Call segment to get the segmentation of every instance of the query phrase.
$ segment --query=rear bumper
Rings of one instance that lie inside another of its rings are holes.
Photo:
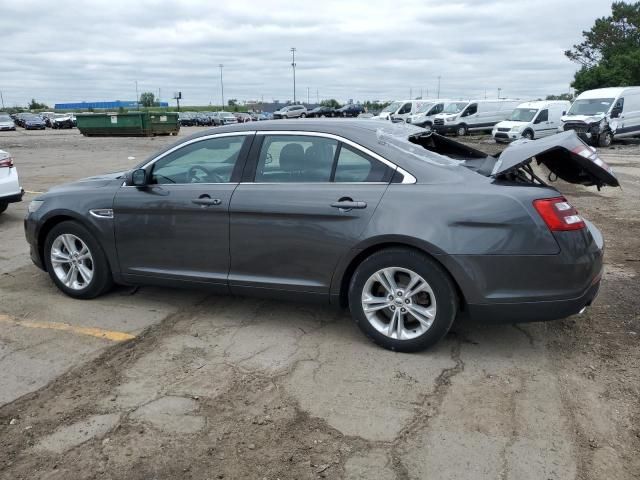
[[[601,232],[586,219],[587,228],[575,231],[553,233],[560,249],[557,254],[545,255],[458,255],[437,257],[456,280],[464,298],[465,308],[471,320],[478,321],[513,323],[559,319],[578,313],[583,307],[590,305],[598,292],[603,270],[604,241]]]
[[[18,193],[13,194],[4,196],[0,196],[0,203],[16,203],[22,201],[23,196],[25,192],[21,189],[22,190]]]
[[[598,293],[600,285],[600,278],[598,277],[596,282],[581,295],[577,297],[563,300],[542,301],[518,303],[486,304],[471,304],[467,305],[469,317],[475,321],[487,323],[520,323],[538,321],[547,321],[565,318],[579,313],[582,309],[591,305]]]

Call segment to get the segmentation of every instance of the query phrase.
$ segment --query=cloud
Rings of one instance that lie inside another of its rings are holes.
[[[434,96],[439,75],[441,79],[441,97],[462,98],[497,94],[526,99],[567,91],[576,67],[564,57],[563,51],[581,40],[581,31],[590,28],[596,18],[608,14],[610,7],[607,2],[578,0],[497,1],[473,2],[430,0],[296,2],[275,0],[249,1],[139,1],[45,2],[0,0],[0,29],[3,33],[0,85],[6,105],[24,104],[33,97],[51,104],[65,101],[135,99],[135,80],[140,92],[161,90],[164,100],[180,89],[186,104],[204,104],[220,102],[220,76],[218,64],[223,64],[225,98],[279,100],[291,99],[293,95],[290,47],[296,46],[297,100],[315,97],[359,100],[406,98],[410,93]]]

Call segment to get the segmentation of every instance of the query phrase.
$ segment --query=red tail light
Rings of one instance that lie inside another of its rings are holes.
[[[11,157],[8,157],[0,159],[0,168],[5,167],[9,167],[9,168],[13,167],[13,160]]]
[[[574,207],[568,203],[564,197],[555,197],[553,198],[539,199],[532,202],[535,208],[551,231],[566,231],[577,230],[585,228],[585,222]]]

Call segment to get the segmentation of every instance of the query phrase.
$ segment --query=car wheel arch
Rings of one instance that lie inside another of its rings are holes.
[[[47,236],[52,229],[57,225],[66,221],[73,221],[83,226],[95,237],[106,256],[110,268],[113,273],[117,273],[117,262],[114,262],[107,253],[105,247],[100,241],[100,233],[91,223],[75,212],[66,210],[51,213],[46,218],[36,233],[38,253],[41,263],[46,270],[44,259],[44,249]]]
[[[428,256],[438,264],[449,276],[455,286],[459,301],[459,307],[460,311],[466,310],[465,306],[466,300],[463,292],[458,281],[445,264],[438,259],[439,254],[443,254],[436,247],[430,248],[423,245],[418,246],[416,241],[407,240],[394,239],[368,245],[362,249],[358,249],[339,274],[339,278],[334,278],[336,290],[332,289],[337,296],[339,306],[346,308],[348,305],[348,292],[351,279],[357,268],[361,263],[373,254],[383,250],[398,248],[402,248],[415,251]]]

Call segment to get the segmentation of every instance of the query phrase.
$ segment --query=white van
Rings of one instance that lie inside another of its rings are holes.
[[[435,116],[443,112],[444,108],[451,101],[447,99],[437,99],[435,100],[427,100],[420,106],[418,108],[415,113],[406,118],[406,122],[417,126],[426,127],[432,127]]]
[[[578,96],[565,116],[563,116],[561,130],[574,130],[585,139],[602,147],[610,146],[614,139],[640,135],[640,87],[612,87],[585,91]]]
[[[428,102],[425,100],[402,100],[400,101],[395,101],[383,109],[376,118],[395,121],[403,121],[411,115],[416,113],[421,106]]]
[[[555,134],[561,122],[562,116],[566,114],[572,104],[568,101],[535,101],[520,104],[512,113],[508,120],[500,122],[493,127],[492,134],[493,138],[498,142],[508,142],[522,138],[535,139]]]
[[[434,118],[433,128],[439,133],[443,134],[451,132],[461,136],[473,131],[490,131],[495,124],[508,118],[513,110],[522,102],[518,100],[500,99],[494,100],[474,100],[459,102],[453,102],[446,106],[443,112]]]

